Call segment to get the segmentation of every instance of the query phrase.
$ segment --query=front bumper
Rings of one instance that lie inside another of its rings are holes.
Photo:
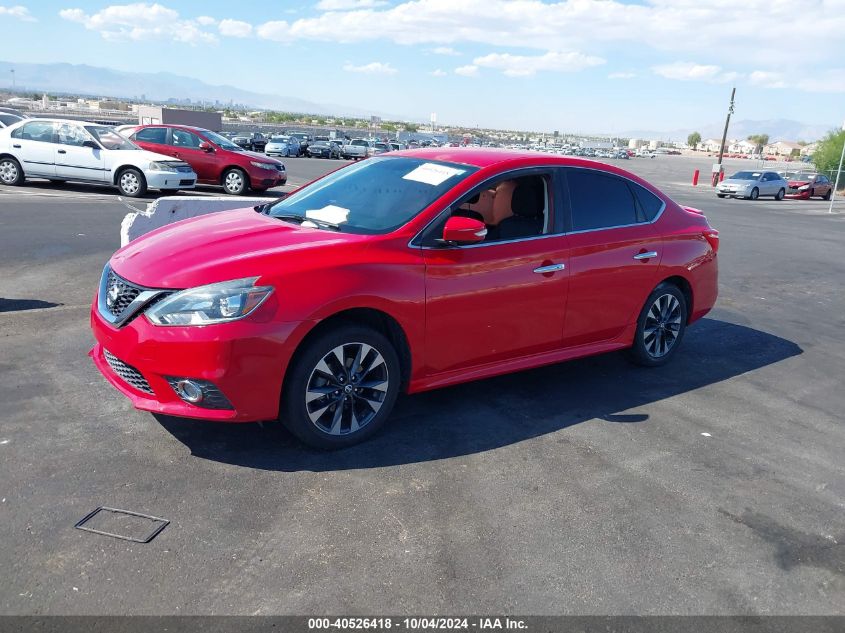
[[[287,181],[287,171],[273,171],[252,167],[248,172],[251,187],[258,188],[270,188],[285,185]]]
[[[282,381],[304,323],[263,321],[252,317],[232,323],[195,327],[159,327],[152,325],[141,313],[121,328],[115,328],[99,315],[95,299],[90,318],[92,329],[96,342],[89,354],[98,369],[111,384],[128,398],[137,409],[175,416],[219,421],[244,422],[275,419],[278,415]],[[211,381],[232,404],[232,409],[212,409],[183,402],[167,381],[167,377],[190,378]],[[130,383],[114,371],[104,356],[106,351],[141,374],[151,393]]]
[[[148,171],[147,170],[144,174],[148,187],[152,189],[163,190],[192,189],[196,186],[197,175],[193,172]]]
[[[793,199],[810,199],[810,192],[808,188],[808,190],[792,192],[787,191],[784,198]]]

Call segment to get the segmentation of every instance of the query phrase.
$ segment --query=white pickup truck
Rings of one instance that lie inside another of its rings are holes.
[[[344,143],[341,148],[341,155],[343,159],[347,159],[358,160],[363,158],[367,158],[370,147],[369,141],[362,139],[354,139]]]

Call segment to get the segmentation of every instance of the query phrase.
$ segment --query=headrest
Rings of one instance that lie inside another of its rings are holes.
[[[514,214],[519,216],[533,218],[540,216],[544,210],[544,183],[541,177],[522,178],[514,190],[511,201],[511,208]]]

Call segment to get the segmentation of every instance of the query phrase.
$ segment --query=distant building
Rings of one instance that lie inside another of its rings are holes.
[[[698,144],[698,149],[707,152],[719,152],[721,145],[721,140],[717,139],[706,139]]]
[[[646,145],[646,141],[639,139],[633,138],[628,141],[628,148],[633,150],[637,150],[641,148]]]
[[[763,148],[763,152],[765,155],[776,156],[789,156],[795,154],[799,154],[802,146],[796,143],[785,141],[779,141],[767,145]]]
[[[735,140],[730,142],[727,148],[727,152],[734,154],[753,154],[758,146],[754,143],[747,140]]]
[[[138,111],[138,118],[139,124],[165,124],[188,125],[216,131],[222,130],[222,115],[218,112],[212,112],[189,110],[185,110],[155,106],[139,106]]]

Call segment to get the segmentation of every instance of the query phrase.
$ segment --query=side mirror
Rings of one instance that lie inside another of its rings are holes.
[[[444,227],[442,242],[450,244],[470,244],[482,242],[485,238],[487,234],[487,229],[484,223],[476,219],[458,216],[453,216],[448,219]]]
[[[213,152],[214,150],[213,146],[210,143],[206,142],[201,142],[199,146],[199,150],[200,149],[207,152]]]
[[[101,149],[99,145],[95,142],[91,140],[87,140],[82,143],[82,147],[86,147],[94,149]]]

